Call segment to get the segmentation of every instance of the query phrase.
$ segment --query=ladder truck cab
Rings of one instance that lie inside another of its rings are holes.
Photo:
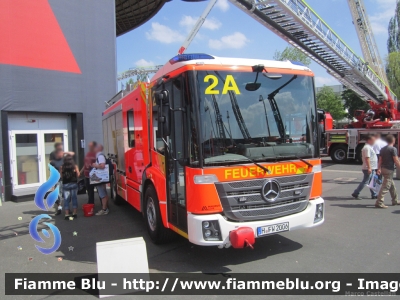
[[[241,248],[254,245],[256,238],[286,231],[314,227],[324,222],[324,201],[321,197],[322,191],[322,179],[318,129],[318,116],[316,108],[313,74],[308,68],[298,63],[236,58],[220,58],[205,54],[183,54],[173,58],[157,72],[149,84],[141,83],[139,87],[120,99],[116,97],[109,101],[107,109],[103,112],[104,149],[117,165],[117,179],[114,186],[117,201],[126,201],[143,214],[148,231],[153,241],[157,243],[165,242],[177,233],[197,245]]]

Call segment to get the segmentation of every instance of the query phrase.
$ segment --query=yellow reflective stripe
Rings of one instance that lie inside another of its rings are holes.
[[[174,226],[169,223],[167,224],[169,224],[169,228],[180,235],[188,239],[188,234]]]

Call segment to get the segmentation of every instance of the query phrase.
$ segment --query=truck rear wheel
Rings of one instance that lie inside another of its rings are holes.
[[[162,220],[159,206],[159,202],[157,194],[153,186],[149,185],[146,189],[145,194],[145,200],[144,215],[147,229],[151,238],[154,243],[158,244],[165,243],[169,241],[174,237],[175,233],[169,229],[164,227]]]
[[[118,184],[116,179],[115,176],[112,176],[112,178],[110,182],[110,188],[112,192],[111,195],[112,200],[113,198],[114,204],[119,205],[123,204],[125,202],[123,198],[119,195],[118,194]]]
[[[336,145],[331,151],[331,159],[336,163],[346,163],[347,161],[347,146],[343,145]]]

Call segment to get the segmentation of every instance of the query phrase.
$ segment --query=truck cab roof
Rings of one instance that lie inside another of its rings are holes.
[[[312,71],[302,63],[288,60],[284,61],[279,61],[260,59],[235,58],[221,57],[205,54],[196,53],[194,54],[186,54],[178,55],[172,58],[152,77],[151,81],[154,81],[161,77],[181,68],[187,66],[193,66],[193,69],[199,68],[203,68],[208,65],[219,66],[225,66],[229,69],[236,70],[240,67],[252,67],[256,65],[263,65],[268,70],[268,68],[298,71],[309,73],[308,76],[313,76]]]

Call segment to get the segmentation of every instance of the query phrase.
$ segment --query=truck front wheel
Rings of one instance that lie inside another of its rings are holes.
[[[336,163],[346,163],[347,161],[347,146],[343,145],[336,145],[331,151],[331,159]]]
[[[151,238],[154,243],[159,244],[167,242],[171,240],[174,236],[174,232],[169,229],[164,227],[161,217],[161,214],[157,194],[153,186],[149,185],[146,189],[145,194],[145,206],[144,215],[147,229]]]

